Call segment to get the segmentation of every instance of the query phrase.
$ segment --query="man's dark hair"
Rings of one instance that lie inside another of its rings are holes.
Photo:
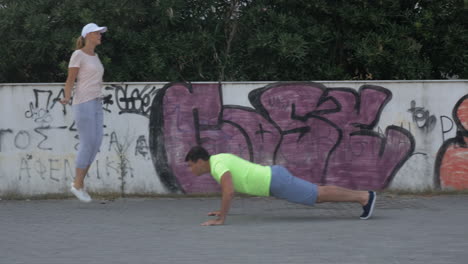
[[[210,156],[210,155],[207,150],[200,146],[195,146],[194,148],[193,146],[187,154],[185,160],[187,162],[189,161],[196,162],[200,159],[204,160],[205,161],[209,160]]]

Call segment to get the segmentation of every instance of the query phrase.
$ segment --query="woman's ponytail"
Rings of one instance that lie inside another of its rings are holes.
[[[74,49],[78,50],[84,47],[85,45],[85,39],[81,36],[77,38],[76,43],[76,48]]]

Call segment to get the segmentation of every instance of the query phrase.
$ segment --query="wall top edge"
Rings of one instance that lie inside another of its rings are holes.
[[[338,81],[333,81],[329,80],[323,81],[319,80],[301,81],[250,81],[228,82],[219,82],[225,84],[266,84],[282,82],[286,83],[295,82],[304,82],[327,83],[459,83],[468,82],[468,79],[456,79],[452,80],[360,80]],[[63,85],[66,83],[56,82],[54,83],[0,83],[0,86],[28,86],[32,85],[37,86],[50,86]],[[146,84],[163,85],[169,83],[169,81],[165,82],[104,82],[105,85],[110,85],[114,84],[123,85],[137,85]],[[199,83],[220,83],[213,81],[198,81],[194,82],[189,82],[194,84]]]

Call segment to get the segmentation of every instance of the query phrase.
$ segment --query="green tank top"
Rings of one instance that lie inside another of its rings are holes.
[[[233,184],[236,192],[259,196],[270,196],[271,170],[270,166],[264,166],[250,162],[232,154],[224,153],[215,155],[212,155],[209,160],[210,164],[211,174],[215,180],[219,183],[221,182],[221,178],[225,172],[231,172]]]

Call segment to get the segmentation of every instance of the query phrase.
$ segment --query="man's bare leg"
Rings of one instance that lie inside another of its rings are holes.
[[[360,203],[363,207],[368,203],[369,199],[369,191],[357,191],[344,188],[336,186],[318,186],[318,192],[317,203],[330,202],[355,202]]]

